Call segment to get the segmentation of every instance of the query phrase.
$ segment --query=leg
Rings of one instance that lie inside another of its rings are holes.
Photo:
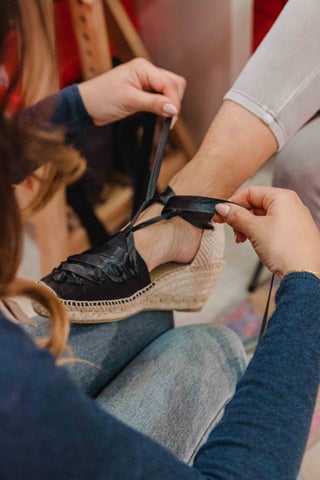
[[[320,117],[318,116],[297,133],[280,153],[277,154],[273,185],[277,187],[286,188],[294,190],[308,207],[319,228],[320,226],[320,138],[319,132],[320,130]]]
[[[168,330],[173,328],[173,316],[171,312],[161,311],[163,312],[143,312],[118,322],[90,325],[72,325],[68,344],[71,348],[75,359],[80,359],[90,363],[75,361],[66,365],[73,378],[87,394],[94,396],[111,381],[111,379],[149,344]],[[25,327],[35,339],[47,337],[49,329],[48,320],[41,317],[35,317],[35,327]]]
[[[239,338],[232,332],[224,327],[207,324],[176,328],[166,333],[153,342],[121,372],[99,396],[97,400],[100,406],[126,423],[151,437],[169,449],[185,462],[192,463],[194,456],[222,415],[224,407],[234,393],[235,386],[246,366],[245,354]]]

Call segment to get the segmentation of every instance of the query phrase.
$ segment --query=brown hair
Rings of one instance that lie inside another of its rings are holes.
[[[6,113],[9,96],[16,86],[22,82],[23,96],[27,104],[31,104],[43,97],[54,92],[57,88],[53,25],[53,6],[51,0],[1,0],[0,5],[0,52],[2,61],[5,50],[5,41],[11,28],[15,28],[18,34],[18,55],[19,61],[9,86],[1,102],[0,109],[0,284],[0,298],[15,295],[25,295],[43,304],[50,311],[52,328],[50,337],[44,344],[57,359],[66,346],[69,330],[69,323],[61,303],[45,289],[32,282],[16,278],[16,273],[21,257],[22,232],[21,227],[21,213],[15,197],[13,183],[17,171],[22,174],[30,171],[30,165],[42,168],[41,176],[37,175],[38,183],[37,192],[23,213],[29,215],[44,206],[61,185],[75,180],[85,170],[84,162],[76,151],[64,145],[62,135],[38,130],[36,121],[26,127],[19,120],[19,116],[9,117]]]

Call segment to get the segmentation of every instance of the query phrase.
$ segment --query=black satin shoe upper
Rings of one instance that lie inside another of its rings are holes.
[[[145,263],[135,248],[133,235],[120,232],[100,246],[78,255],[71,256],[42,281],[55,291],[59,297],[66,300],[87,301],[104,301],[129,297],[150,284],[150,277]]]

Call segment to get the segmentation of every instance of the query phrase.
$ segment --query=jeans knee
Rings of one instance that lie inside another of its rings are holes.
[[[193,367],[201,369],[211,366],[213,370],[219,368],[222,373],[229,377],[231,384],[237,383],[243,374],[247,364],[246,355],[240,338],[231,330],[222,326],[210,324],[200,324],[180,327],[170,332],[171,340],[175,345],[175,348],[171,350],[173,356],[183,362],[190,363],[190,359],[192,358]]]
[[[229,368],[234,372],[236,384],[245,371],[247,364],[247,357],[240,337],[233,331],[229,328],[219,325],[205,324],[203,326],[206,333],[215,342],[215,348],[219,347]]]

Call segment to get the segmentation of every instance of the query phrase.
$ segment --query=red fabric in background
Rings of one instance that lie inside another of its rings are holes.
[[[139,29],[139,27],[138,18],[135,12],[134,4],[134,0],[121,0],[122,5],[123,5],[127,12],[133,24],[138,31]]]
[[[59,0],[54,3],[55,24],[55,28],[57,51],[59,70],[60,88],[62,88],[73,83],[82,77],[80,58],[75,35],[74,33],[69,5],[67,0]]]
[[[254,52],[270,29],[280,13],[282,9],[288,0],[255,0],[254,7],[254,21],[253,44],[253,50]]]
[[[17,35],[15,30],[11,30],[8,35],[6,39],[3,54],[3,58],[2,63],[0,67],[0,99],[2,100],[4,95],[5,95],[9,86],[14,79],[18,63]],[[6,107],[8,113],[13,113],[23,106],[20,104],[21,98],[21,94],[22,84],[21,78],[15,88],[10,95],[8,103]]]

